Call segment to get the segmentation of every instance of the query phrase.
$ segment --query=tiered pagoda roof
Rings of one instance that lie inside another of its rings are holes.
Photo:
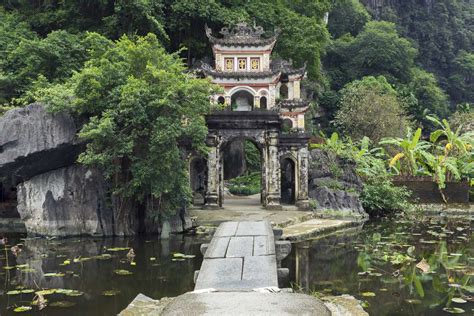
[[[267,38],[263,37],[264,31],[262,27],[258,26],[250,26],[244,22],[240,23],[237,23],[235,27],[230,28],[226,27],[222,28],[219,33],[224,37],[220,38],[215,37],[212,35],[212,31],[206,24],[205,28],[207,37],[212,44],[218,44],[226,46],[263,46],[275,43],[277,39],[280,32],[276,30],[273,35]]]

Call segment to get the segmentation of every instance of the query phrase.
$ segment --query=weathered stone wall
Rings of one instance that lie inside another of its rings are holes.
[[[91,235],[110,236],[114,234],[113,223],[113,213],[105,198],[106,190],[102,175],[96,170],[77,165],[62,168],[39,175],[18,185],[17,189],[18,199],[18,210],[22,219],[25,223],[28,234],[35,235],[63,236],[80,235]]]
[[[355,162],[338,157],[333,153],[323,150],[317,149],[310,152],[309,187],[309,197],[316,202],[316,211],[324,210],[350,212],[356,215],[367,216],[359,199],[359,194],[362,188],[362,181],[357,175],[355,169]]]

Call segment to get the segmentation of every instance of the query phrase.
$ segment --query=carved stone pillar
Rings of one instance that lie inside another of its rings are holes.
[[[310,153],[306,147],[303,147],[298,150],[298,154],[299,168],[295,171],[298,172],[298,194],[296,200],[296,205],[300,208],[309,208],[308,189],[308,179],[309,161],[308,157]]]
[[[267,169],[266,173],[267,175],[267,193],[265,207],[272,209],[281,209],[280,201],[281,197],[281,186],[280,188],[281,179],[280,164],[278,152],[278,132],[269,132],[267,140],[267,161],[266,165]]]
[[[205,206],[209,208],[219,208],[221,204],[220,199],[220,170],[221,172],[220,163],[221,163],[218,136],[216,135],[209,135],[206,141],[210,149],[208,156],[208,171],[207,184],[206,201]]]

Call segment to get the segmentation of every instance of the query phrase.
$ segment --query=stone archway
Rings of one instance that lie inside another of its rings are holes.
[[[222,159],[222,149],[231,141],[238,138],[251,140],[259,149],[261,153],[261,205],[267,208],[281,209],[281,175],[281,162],[285,162],[285,158],[291,158],[293,174],[293,190],[292,195],[294,204],[301,208],[308,208],[308,150],[307,146],[309,137],[303,133],[289,134],[282,133],[282,120],[278,114],[272,111],[253,111],[249,112],[219,111],[205,117],[208,128],[207,144],[210,148],[207,158],[207,166],[208,172],[205,201],[207,208],[219,208],[223,206],[224,194],[224,171]]]
[[[262,197],[262,190],[264,187],[262,176],[265,172],[263,160],[263,148],[262,144],[256,142],[254,138],[243,136],[236,136],[224,141],[223,141],[220,147],[220,164],[222,167],[224,176],[224,180],[231,180],[240,176],[252,176],[252,180],[255,180],[258,175],[259,179],[259,188],[258,192],[251,190],[245,190],[241,192],[238,188],[234,188],[233,192],[230,190],[232,194],[244,196],[250,196],[258,193],[260,196],[260,205],[263,202]],[[247,161],[248,157],[248,150],[251,154],[253,151],[253,161]],[[223,194],[221,197],[222,204],[225,204],[225,197]],[[223,183],[219,184],[222,188],[220,192],[224,191]],[[251,183],[253,189],[255,189],[253,181]],[[236,153],[236,148],[240,152]],[[255,199],[252,203],[256,203]]]
[[[209,207],[222,207],[224,190],[222,155],[222,148],[230,141],[237,138],[248,139],[252,141],[260,150],[262,159],[261,164],[261,197],[262,205],[267,208],[280,208],[280,163],[278,155],[278,141],[281,125],[281,120],[276,112],[241,112],[221,111],[207,116],[206,119],[209,131],[207,141],[210,150],[208,156],[208,177],[206,199],[206,205]]]

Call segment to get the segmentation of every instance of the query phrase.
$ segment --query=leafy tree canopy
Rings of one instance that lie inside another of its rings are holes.
[[[399,99],[396,92],[393,88],[383,76],[375,77],[369,76],[348,84],[342,89],[341,93],[340,108],[336,115],[335,124],[349,136],[353,139],[359,140],[366,136],[375,142],[377,142],[384,137],[399,136],[403,135],[410,122],[404,113],[403,104]]]
[[[348,33],[355,36],[361,31],[366,23],[372,19],[369,13],[361,3],[357,0],[336,0],[329,14],[328,25],[328,29],[331,35],[335,38],[341,37],[343,35]]]
[[[408,0],[396,0],[384,1],[360,0],[365,3],[376,19],[395,22],[402,35],[416,41],[419,52],[416,61],[428,71],[435,73],[442,87],[449,92],[453,102],[458,103],[469,102],[473,104],[474,100],[468,92],[473,90],[472,86],[452,88],[457,84],[450,84],[452,75],[455,75],[456,67],[453,62],[462,50],[472,52],[474,40],[474,21],[472,17],[474,13],[474,7],[471,0],[442,0],[430,1]]]
[[[209,95],[216,92],[208,80],[195,78],[186,72],[185,66],[177,54],[167,54],[155,35],[151,34],[144,37],[131,38],[125,35],[115,42],[108,40],[96,33],[88,33],[87,42],[101,45],[91,45],[91,59],[86,62],[85,67],[74,75],[64,83],[38,90],[37,97],[56,111],[65,110],[92,117],[81,131],[80,137],[88,141],[87,150],[80,156],[79,161],[87,165],[99,166],[113,182],[115,195],[122,200],[146,201],[152,199],[160,202],[155,205],[161,211],[169,211],[183,203],[183,199],[189,198],[189,192],[185,162],[180,147],[183,143],[198,151],[206,150],[204,142],[207,131],[203,116],[210,110]],[[124,228],[129,227],[125,210],[118,222],[123,221]]]
[[[390,82],[394,83],[398,82],[405,83],[411,79],[411,71],[417,51],[408,40],[399,36],[394,23],[371,21],[366,24],[362,32],[355,37],[347,35],[335,40],[333,44],[329,47],[328,56],[325,63],[328,67],[328,73],[334,88],[338,89],[350,81],[371,75],[373,76],[382,75],[386,77]]]

